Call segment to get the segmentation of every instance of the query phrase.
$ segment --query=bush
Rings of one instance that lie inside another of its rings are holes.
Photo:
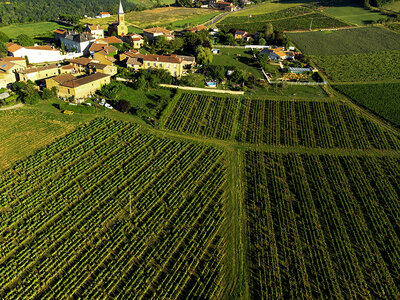
[[[125,100],[119,100],[114,106],[115,109],[121,112],[125,113],[129,111],[131,107],[131,105],[129,101]]]

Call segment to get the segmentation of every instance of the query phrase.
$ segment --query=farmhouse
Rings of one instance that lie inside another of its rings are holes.
[[[148,54],[143,57],[143,67],[147,69],[152,68],[159,68],[167,70],[174,76],[177,77],[181,77],[183,74],[183,68],[185,64],[183,58],[180,58],[176,55],[170,54],[172,55],[163,54],[165,55],[156,55]]]
[[[286,51],[284,47],[278,47],[274,48],[269,48],[271,49],[266,48],[261,51],[261,53],[266,54],[268,55],[271,60],[284,60],[293,59],[295,55],[296,54],[292,51]]]
[[[110,83],[111,79],[110,75],[99,73],[95,73],[93,74],[79,78],[75,78],[71,80],[59,83],[55,80],[57,91],[59,96],[68,98],[72,96],[79,102],[79,99],[83,99],[89,97],[87,96],[92,95],[104,85]]]
[[[60,74],[60,67],[55,64],[51,64],[53,65],[49,65],[38,67],[34,67],[18,72],[19,76],[19,80],[23,81],[27,82],[26,81],[30,80],[34,82],[35,81],[45,79],[56,76]]]
[[[81,33],[77,33],[67,32],[64,37],[62,36],[60,37],[60,41],[67,51],[79,53],[83,53],[85,55],[89,54],[89,49],[96,39],[96,38],[87,32]]]
[[[124,12],[121,1],[119,5],[118,17],[118,21],[117,21],[113,23],[108,26],[108,35],[111,36],[112,36],[114,32],[117,36],[124,36],[128,34],[128,28],[125,23],[125,19]]]
[[[127,43],[132,47],[135,49],[139,49],[143,47],[144,43],[144,40],[142,36],[137,34],[129,34],[123,37],[123,41]]]
[[[235,5],[233,3],[224,1],[214,0],[210,0],[209,3],[209,7],[212,8],[213,8],[226,11],[234,11],[237,9]]]
[[[89,68],[89,72],[90,74],[95,73],[101,73],[112,76],[116,74],[117,74],[117,67],[113,65],[110,65],[93,62],[90,62],[88,66]]]
[[[18,80],[18,72],[22,72],[26,67],[6,59],[0,59],[0,88],[4,88],[8,86],[10,84]]]
[[[98,18],[104,18],[111,17],[110,13],[108,12],[100,12],[98,16]]]
[[[77,58],[70,61],[70,63],[73,67],[75,71],[75,73],[88,73],[89,71],[89,65],[92,61],[90,58],[82,57],[78,58]]]
[[[150,41],[155,40],[157,36],[165,36],[167,40],[173,40],[174,38],[173,32],[161,27],[153,27],[155,28],[151,28],[145,29],[143,31],[143,35],[149,39]]]
[[[60,51],[56,49],[51,46],[41,46],[23,47],[17,44],[13,43],[8,43],[7,46],[9,54],[14,57],[28,58],[29,63],[38,63],[49,62],[60,61],[66,58],[67,56],[61,55]]]
[[[207,27],[203,25],[200,25],[196,26],[192,28],[187,29],[184,31],[191,32],[195,33],[199,31],[204,30],[208,31],[208,27]]]
[[[100,39],[104,38],[104,28],[99,25],[97,25],[87,24],[85,28],[84,27],[84,32],[86,32],[90,34],[96,39]]]
[[[106,47],[102,50],[94,53],[92,56],[94,60],[100,63],[108,65],[113,65],[116,60],[114,57],[117,53],[117,48],[113,46],[110,46]]]
[[[235,31],[234,38],[237,39],[242,39],[248,35],[249,34],[245,31]]]

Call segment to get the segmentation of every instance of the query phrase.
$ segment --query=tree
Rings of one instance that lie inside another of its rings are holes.
[[[159,51],[163,53],[168,52],[169,48],[169,45],[167,40],[165,36],[163,35],[159,36],[157,36],[154,42],[154,49],[155,47],[156,51]]]
[[[131,106],[130,102],[126,100],[119,100],[114,106],[117,110],[124,113],[128,112]]]
[[[6,43],[9,42],[10,38],[3,32],[0,32],[0,42]]]
[[[182,50],[183,50],[184,46],[185,46],[185,42],[183,38],[177,37],[173,40],[172,40],[170,45],[172,52],[178,52]]]
[[[260,38],[258,42],[259,45],[266,45],[266,40],[264,38]]]
[[[210,49],[208,48],[202,47],[198,47],[196,51],[196,58],[198,63],[200,64],[207,65],[211,63],[213,59],[213,55]]]
[[[34,44],[35,43],[33,38],[25,34],[21,34],[16,37],[16,42],[20,45],[24,47],[33,46]]]
[[[274,33],[273,25],[271,23],[267,23],[264,34],[266,39],[266,40],[271,41]]]
[[[0,57],[6,57],[8,54],[8,50],[6,46],[3,42],[0,42]]]
[[[41,97],[44,100],[48,100],[52,98],[53,98],[53,93],[50,89],[46,88],[44,88],[42,92]]]
[[[225,37],[226,41],[226,44],[232,45],[236,44],[236,42],[232,33],[228,33],[228,35],[227,33]]]

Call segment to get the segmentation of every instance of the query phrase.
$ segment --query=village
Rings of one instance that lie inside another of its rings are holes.
[[[3,92],[2,96],[3,104],[7,103],[7,97],[14,98],[10,89],[15,82],[31,83],[38,90],[51,90],[53,95],[63,100],[76,103],[81,103],[90,98],[94,97],[102,87],[116,80],[123,80],[123,74],[130,72],[134,73],[143,70],[163,69],[174,78],[175,85],[185,76],[197,73],[207,73],[200,86],[212,88],[218,88],[214,74],[205,72],[204,65],[212,61],[212,56],[218,56],[220,52],[218,45],[214,45],[218,39],[218,30],[201,25],[176,32],[161,27],[145,28],[142,35],[128,32],[123,6],[120,1],[117,20],[109,25],[107,31],[100,25],[86,24],[81,33],[63,29],[54,29],[54,41],[57,47],[50,45],[38,45],[27,47],[14,43],[7,43],[8,56],[0,59],[0,86]],[[296,60],[298,54],[293,46],[286,50],[283,46],[278,47],[262,45],[242,45],[253,44],[261,40],[258,36],[251,35],[244,31],[236,31],[232,34],[236,43],[249,50],[254,59],[253,64],[262,71],[264,77],[255,79],[261,82],[268,81],[269,84],[280,81],[313,81],[316,77],[312,75],[318,70],[313,70],[306,63]],[[194,46],[183,54],[173,54],[170,48],[168,52],[164,52],[163,45],[174,42],[175,37],[180,37],[186,33],[199,34],[193,40]],[[225,2],[211,1],[207,5],[228,11],[237,9]],[[244,89],[247,83],[245,79],[238,79],[236,83],[222,89]],[[151,45],[158,48],[158,54],[152,54],[143,49],[145,45]],[[235,72],[242,71],[228,68],[225,72],[225,77],[229,78]],[[110,13],[100,12],[98,18],[109,17]],[[201,48],[203,52],[197,51]]]

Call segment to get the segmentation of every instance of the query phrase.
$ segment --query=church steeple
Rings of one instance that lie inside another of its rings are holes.
[[[121,1],[120,1],[118,14],[118,18],[117,35],[119,36],[123,36],[128,34],[128,28],[125,24],[124,12]]]
[[[121,1],[120,0],[119,9],[118,15],[119,13],[119,15],[124,14],[124,12]]]

